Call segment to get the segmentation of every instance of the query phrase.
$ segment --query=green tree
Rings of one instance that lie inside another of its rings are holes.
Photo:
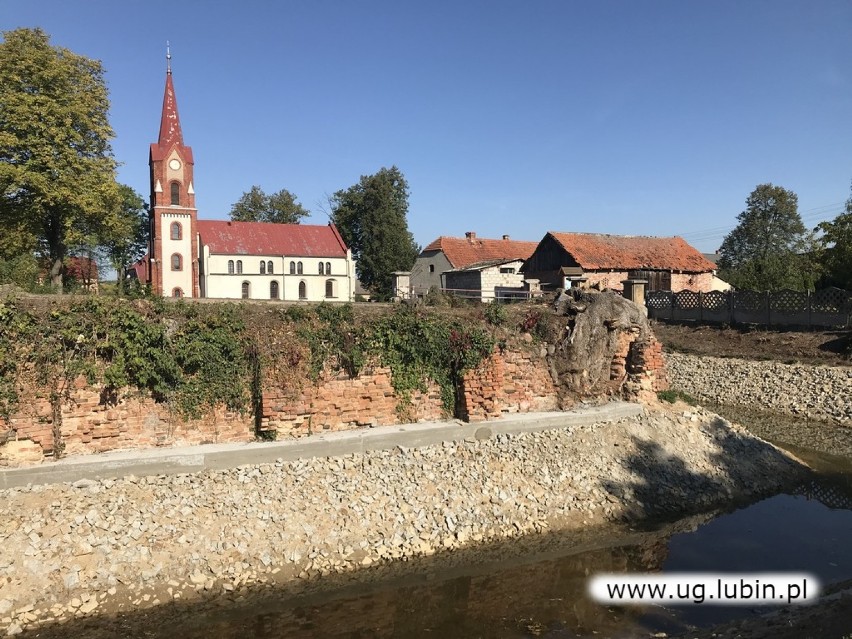
[[[395,165],[389,169],[383,168],[373,175],[361,177],[359,182],[345,190],[338,191],[330,198],[331,218],[349,247],[357,264],[357,274],[362,284],[382,300],[392,296],[392,272],[410,270],[420,250],[408,228],[406,216],[408,211],[408,185],[402,173]]]
[[[108,121],[109,103],[101,63],[76,54],[64,48],[51,46],[48,35],[40,29],[23,28],[3,33],[4,39],[0,46],[0,201],[0,235],[8,233],[15,238],[13,250],[28,250],[28,243],[49,263],[51,284],[61,291],[63,263],[69,248],[85,242],[85,237],[101,224],[108,224],[117,210],[118,189],[115,180],[115,164],[110,144],[113,133]]]
[[[812,287],[815,277],[811,250],[812,239],[807,233],[797,209],[797,195],[792,191],[770,184],[757,185],[746,201],[746,209],[738,215],[739,224],[724,238],[720,251],[720,276],[738,288],[761,290],[776,290],[787,288],[800,290]]]
[[[146,251],[149,235],[148,207],[141,195],[129,186],[120,184],[119,189],[120,195],[119,212],[112,227],[102,229],[98,243],[103,254],[111,267],[116,271],[117,277],[118,292],[123,293],[126,289],[127,267],[138,260]]]
[[[230,214],[230,219],[235,221],[264,222],[294,224],[299,223],[301,218],[309,216],[310,212],[301,205],[293,194],[284,189],[270,195],[266,194],[260,187],[255,185],[249,192],[245,192],[241,197],[232,207]]]
[[[823,234],[820,239],[824,247],[821,254],[821,263],[824,270],[824,276],[823,283],[827,285],[852,290],[852,195],[846,202],[845,211],[831,221],[819,224],[816,229]]]

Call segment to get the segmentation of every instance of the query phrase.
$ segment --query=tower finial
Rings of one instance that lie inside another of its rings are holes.
[[[166,56],[167,62],[167,74],[171,75],[171,58],[169,41],[167,41],[167,52]]]

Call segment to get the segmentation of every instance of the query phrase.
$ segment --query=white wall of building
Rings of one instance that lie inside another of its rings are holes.
[[[179,288],[183,297],[191,297],[193,293],[192,253],[191,248],[191,218],[190,214],[168,213],[163,213],[161,217],[162,249],[162,262],[161,268],[163,284],[163,296],[172,297],[174,289]],[[174,222],[181,224],[181,239],[177,240],[172,239],[171,229]],[[181,270],[173,270],[172,257],[175,253],[181,256]]]
[[[278,282],[278,299],[286,301],[337,302],[353,302],[355,277],[354,264],[349,253],[346,258],[334,257],[300,257],[229,255],[210,254],[208,247],[202,246],[202,264],[201,283],[202,297],[237,299],[243,298],[243,283],[248,283],[249,299],[264,300],[272,299],[270,293],[272,281]],[[332,297],[327,296],[327,282],[331,282]],[[300,296],[300,283],[304,283],[304,297]],[[261,273],[260,261],[265,263],[265,273]],[[233,273],[229,272],[229,262],[233,262]],[[269,273],[268,262],[272,262],[272,274]],[[290,262],[294,265],[295,273],[291,273]],[[320,275],[320,262],[324,271]],[[242,273],[238,272],[241,261]]]

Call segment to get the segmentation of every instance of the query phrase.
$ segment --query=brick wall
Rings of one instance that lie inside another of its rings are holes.
[[[414,392],[409,402],[400,402],[392,386],[390,369],[376,366],[352,379],[342,373],[335,375],[327,374],[318,384],[312,384],[306,380],[302,388],[294,390],[267,382],[263,391],[261,426],[263,430],[276,431],[279,437],[298,437],[321,431],[334,431],[399,423],[438,420],[446,418],[439,386],[430,383],[425,393]]]
[[[206,443],[247,441],[254,439],[254,417],[220,409],[213,411],[197,420],[184,420],[171,413],[167,405],[156,403],[153,399],[131,396],[117,399],[116,403],[108,402],[102,395],[102,389],[86,385],[82,377],[72,392],[70,400],[62,403],[61,432],[66,454],[103,452],[108,450],[152,447],[166,445],[190,445]],[[30,440],[39,446],[44,454],[51,455],[54,449],[53,408],[46,397],[31,396],[23,398],[21,411],[11,416],[5,426],[0,419],[0,430],[15,429],[17,440]],[[4,462],[0,447],[0,464]]]
[[[460,416],[467,421],[481,421],[506,414],[558,410],[559,404],[557,388],[551,377],[545,355],[521,351],[506,351],[495,353],[474,370],[468,371],[462,382]]]
[[[426,391],[413,393],[410,402],[401,403],[393,388],[389,369],[374,366],[352,379],[344,374],[327,374],[314,384],[307,380],[296,390],[266,380],[262,393],[260,423],[262,430],[276,431],[278,438],[299,437],[322,431],[335,431],[400,423],[446,419],[439,386],[431,384]],[[99,387],[89,387],[81,377],[67,402],[63,402],[61,431],[66,454],[82,454],[112,450],[178,445],[249,441],[255,438],[255,417],[218,409],[197,420],[185,420],[149,398],[119,394],[114,402],[107,401]],[[496,352],[463,379],[457,410],[462,418],[477,422],[506,414],[557,410],[560,406],[559,390],[551,377],[545,348],[527,344],[516,349]],[[611,368],[611,379],[631,398],[642,401],[652,399],[653,393],[665,387],[661,346],[653,337],[639,342],[635,333],[624,332]],[[0,418],[0,436],[5,431],[13,439],[32,442],[45,456],[53,453],[53,413],[49,400],[33,391],[22,396],[21,409],[5,423]],[[9,465],[32,460],[34,447],[10,443],[0,446],[0,465]]]

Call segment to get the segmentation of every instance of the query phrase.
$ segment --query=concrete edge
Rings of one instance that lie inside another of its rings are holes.
[[[616,421],[644,414],[643,405],[624,402],[612,402],[607,404],[560,412],[514,414],[491,421],[468,423],[456,421],[422,423],[344,431],[279,442],[254,442],[235,444],[208,444],[191,447],[126,451],[73,457],[55,463],[47,462],[37,466],[0,470],[0,489],[77,481],[83,479],[106,479],[131,475],[142,476],[199,472],[205,470],[218,470],[253,464],[271,463],[279,460],[290,461],[302,458],[331,457],[399,447],[414,448],[477,437],[487,438],[497,434],[514,434]]]

